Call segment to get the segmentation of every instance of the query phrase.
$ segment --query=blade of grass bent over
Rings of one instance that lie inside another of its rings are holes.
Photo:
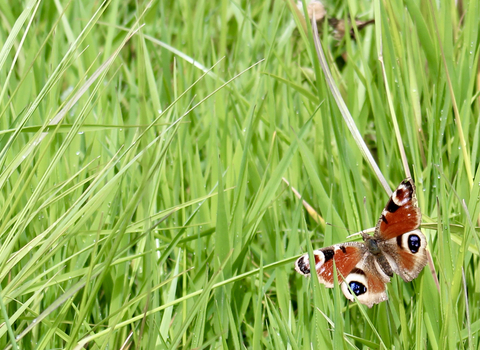
[[[346,124],[366,161],[369,163],[380,182],[389,196],[393,193],[381,171],[374,159],[361,135],[358,130],[352,117],[343,99],[330,71],[321,45],[315,20],[312,20],[312,32],[318,59],[324,73],[326,81],[342,115]]]

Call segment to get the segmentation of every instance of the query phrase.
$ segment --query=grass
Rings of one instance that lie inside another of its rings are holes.
[[[291,2],[168,1],[63,1],[31,1],[0,3],[0,166],[0,287],[0,349],[203,349],[207,348],[344,349],[478,349],[480,345],[479,192],[480,188],[479,9],[478,1],[326,1],[329,17],[375,19],[377,23],[337,43],[328,29],[320,35],[338,95],[326,83],[309,27]],[[411,284],[395,277],[388,286],[389,301],[370,308],[346,301],[338,288],[328,289],[295,273],[292,261],[308,250],[344,241],[350,233],[374,226],[388,198],[386,188],[394,188],[407,174],[399,146],[404,145],[407,164],[416,182],[425,233],[440,284],[440,293],[427,267]],[[309,213],[282,178],[286,179],[321,216],[321,220]],[[341,115],[353,117],[349,130]],[[371,152],[373,161],[363,156]]]

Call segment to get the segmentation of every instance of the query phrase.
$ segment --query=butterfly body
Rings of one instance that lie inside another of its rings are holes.
[[[421,214],[416,202],[414,182],[410,179],[406,179],[399,185],[390,198],[377,223],[373,237],[363,232],[362,235],[364,242],[351,242],[338,244],[313,251],[315,264],[310,264],[308,254],[304,254],[296,261],[295,266],[296,271],[305,276],[310,275],[312,268],[316,271],[319,281],[329,288],[333,288],[334,282],[333,267],[335,263],[342,291],[347,299],[354,300],[353,292],[361,303],[371,307],[375,304],[388,299],[385,285],[396,272],[406,283],[417,277],[427,262],[426,243],[426,238],[418,228],[421,222]]]

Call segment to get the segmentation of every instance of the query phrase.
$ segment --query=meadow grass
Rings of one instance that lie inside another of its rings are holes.
[[[0,2],[0,281],[0,348],[11,349],[344,349],[478,349],[480,345],[479,189],[480,93],[479,54],[480,6],[476,0],[324,1],[329,17],[375,19],[375,24],[337,42],[325,24],[320,37],[331,74],[326,80],[318,57],[310,24],[293,1],[46,1],[20,1]],[[300,253],[346,240],[349,234],[374,226],[388,198],[388,191],[407,176],[406,165],[414,177],[423,218],[422,223],[439,282],[439,291],[428,267],[410,284],[395,276],[387,288],[389,300],[370,308],[346,301],[339,288],[327,289],[315,279],[306,279],[294,272],[293,263]],[[307,212],[291,187],[313,208]]]

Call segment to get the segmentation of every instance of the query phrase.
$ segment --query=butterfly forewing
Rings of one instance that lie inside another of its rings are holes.
[[[341,276],[345,277],[353,270],[366,252],[366,249],[363,243],[352,242],[348,243],[340,244],[313,251],[313,255],[315,259],[315,264],[310,264],[308,254],[304,254],[296,261],[295,266],[296,271],[304,275],[308,275],[311,274],[311,270],[315,270],[320,282],[326,285],[327,287],[332,288],[334,284],[333,264],[334,260],[337,268],[337,274],[340,282],[344,281]]]
[[[416,229],[420,226],[421,220],[421,214],[420,210],[417,206],[415,191],[415,185],[411,179],[406,179],[401,183],[393,193],[384,209],[376,227],[375,237],[378,239],[387,240],[401,235]]]

